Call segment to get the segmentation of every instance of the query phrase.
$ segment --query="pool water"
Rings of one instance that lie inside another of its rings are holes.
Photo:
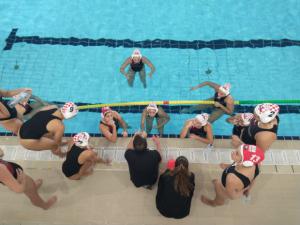
[[[190,87],[207,80],[222,84],[229,81],[232,85],[232,94],[235,100],[300,99],[299,87],[300,79],[300,46],[250,48],[246,47],[234,48],[224,47],[220,49],[204,48],[196,50],[183,47],[177,48],[163,47],[141,48],[142,54],[149,58],[156,68],[153,78],[147,77],[147,89],[143,88],[137,75],[133,87],[128,87],[126,80],[119,70],[121,64],[133,51],[133,47],[82,46],[30,44],[23,42],[13,44],[12,50],[0,51],[0,76],[2,89],[12,89],[20,87],[31,87],[36,95],[48,101],[71,101],[83,103],[103,103],[166,100],[200,100],[213,96],[213,91],[207,87],[189,92]],[[221,39],[246,41],[262,39],[267,41],[284,39],[299,40],[300,34],[299,19],[300,5],[299,1],[279,1],[257,2],[226,0],[203,1],[205,0],[183,1],[158,0],[146,1],[131,1],[124,4],[121,0],[109,1],[73,1],[62,4],[59,0],[47,1],[32,1],[30,5],[24,1],[1,0],[0,5],[0,13],[4,16],[0,23],[0,46],[4,48],[6,39],[13,28],[18,28],[17,37],[38,36],[42,38],[79,38],[98,39],[103,38],[115,40],[127,39],[144,42],[157,39],[181,41],[191,41],[195,40],[208,41]],[[82,130],[98,134],[99,113],[91,112],[81,112],[77,118],[67,122],[66,133],[74,133]],[[280,117],[279,136],[299,136],[299,114],[284,113]],[[170,114],[171,120],[164,129],[166,134],[179,134],[185,120],[195,115],[175,112]],[[214,133],[218,135],[229,135],[232,127],[225,122],[226,115],[219,120],[213,124]],[[139,129],[140,112],[121,114],[131,126],[130,133]]]

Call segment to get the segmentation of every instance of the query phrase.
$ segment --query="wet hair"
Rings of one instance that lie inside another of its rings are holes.
[[[175,191],[181,193],[179,194],[185,197],[189,197],[194,186],[190,181],[190,175],[191,175],[188,169],[189,164],[187,158],[183,156],[179,156],[176,160],[175,164],[175,168],[173,173],[175,177],[174,185]]]
[[[140,135],[136,135],[134,138],[133,142],[133,146],[135,150],[146,150],[147,148],[147,140]]]

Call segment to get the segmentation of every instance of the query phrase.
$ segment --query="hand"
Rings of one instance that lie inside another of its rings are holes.
[[[153,135],[152,137],[152,141],[157,145],[161,144],[160,143],[160,139],[159,136]]]
[[[124,138],[125,137],[128,137],[128,132],[124,130],[122,134]]]
[[[195,87],[191,87],[190,90],[190,91],[195,90],[199,87],[196,86]]]
[[[110,120],[112,121],[109,121],[109,125],[114,126],[116,126],[114,120]]]
[[[126,73],[124,74],[127,80],[129,79],[129,73]]]
[[[194,134],[190,134],[189,137],[191,139],[197,139],[198,137],[198,136]]]
[[[143,130],[140,134],[143,138],[147,138],[147,133],[144,131]]]
[[[214,106],[218,108],[220,108],[222,105],[218,102],[214,102]]]
[[[112,164],[112,159],[106,158],[108,159],[103,160],[103,163],[107,166],[111,166],[112,165],[111,162]]]

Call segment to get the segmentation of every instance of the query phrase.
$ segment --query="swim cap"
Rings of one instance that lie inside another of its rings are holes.
[[[102,107],[101,112],[101,117],[104,118],[107,113],[112,111],[110,107],[106,106],[107,107]]]
[[[264,152],[258,147],[254,145],[242,144],[240,147],[240,152],[242,156],[242,162],[243,166],[248,167],[250,167],[258,164],[264,160]]]
[[[201,113],[203,114],[199,114],[195,117],[196,119],[196,120],[200,122],[202,126],[205,126],[207,123],[209,116],[207,113]]]
[[[230,83],[225,83],[225,84],[219,87],[219,89],[221,92],[225,94],[225,96],[228,96],[230,94],[230,90],[231,86]],[[218,92],[218,96],[221,96],[219,94]]]
[[[154,103],[150,103],[147,107],[147,111],[150,110],[155,110],[155,114],[156,113],[158,112],[158,108],[156,104]]]
[[[246,126],[250,125],[250,123],[254,116],[252,113],[242,113],[241,116],[242,122],[243,120],[243,125]]]
[[[88,145],[89,140],[90,136],[87,132],[81,132],[79,133],[74,136],[73,135],[73,140],[76,146],[81,147],[87,147]]]
[[[278,105],[270,103],[264,103],[256,106],[254,110],[255,113],[259,118],[262,123],[267,123],[273,120],[278,114],[280,109]]]
[[[139,49],[135,49],[132,54],[131,57],[132,58],[137,57],[142,58],[142,55]]]
[[[72,102],[68,102],[64,104],[64,106],[60,109],[62,114],[65,119],[69,119],[77,115],[78,112],[77,105]]]

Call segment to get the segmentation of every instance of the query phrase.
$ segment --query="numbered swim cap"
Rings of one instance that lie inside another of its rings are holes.
[[[104,118],[107,113],[112,111],[110,107],[106,106],[107,107],[103,107],[101,110],[101,118]]]
[[[150,103],[147,107],[147,111],[150,110],[154,110],[156,114],[158,112],[158,108],[156,104],[154,103]]]
[[[201,113],[203,114],[199,114],[195,117],[197,121],[201,123],[202,126],[205,126],[207,123],[209,118],[209,114],[205,113]]]
[[[278,105],[270,103],[264,103],[256,106],[254,110],[255,113],[259,118],[262,123],[267,123],[273,120],[278,114],[280,109]]]
[[[242,121],[244,126],[246,126],[250,125],[250,123],[254,116],[252,113],[242,113],[241,116]]]
[[[79,133],[74,136],[73,135],[73,140],[76,146],[81,147],[87,147],[88,145],[89,140],[90,136],[87,132],[81,132]]]
[[[67,102],[61,109],[61,113],[62,113],[65,119],[69,119],[77,115],[78,112],[77,105],[76,105],[72,102]]]
[[[142,55],[139,49],[135,49],[132,54],[131,57],[132,58],[136,57],[141,58],[142,58]]]
[[[243,166],[248,167],[250,167],[258,164],[264,160],[264,152],[258,147],[254,145],[242,144],[240,147],[240,152],[242,156],[242,162]]]
[[[231,86],[230,83],[225,83],[225,84],[219,87],[219,91],[220,91],[226,96],[228,96],[230,94],[230,90]],[[219,94],[218,92],[218,96],[221,96]]]

